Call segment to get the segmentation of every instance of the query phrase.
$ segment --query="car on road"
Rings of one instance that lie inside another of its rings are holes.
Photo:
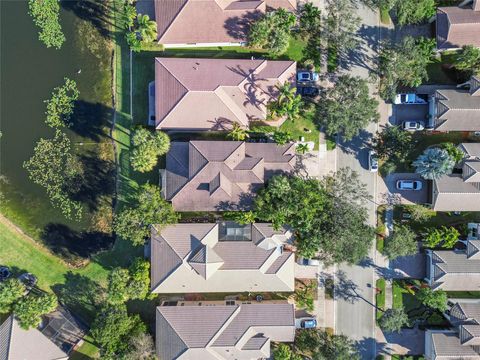
[[[319,89],[315,87],[297,87],[297,94],[308,97],[314,97],[318,95],[319,93]]]
[[[369,153],[368,161],[369,165],[369,170],[372,172],[377,172],[378,170],[378,157],[375,151],[374,150],[370,150]]]
[[[303,265],[314,266],[318,266],[320,265],[320,261],[316,259],[307,259],[302,257],[298,257],[297,262],[298,264]]]
[[[299,82],[303,82],[318,81],[319,79],[319,74],[315,72],[309,71],[299,71],[297,74],[297,81]]]
[[[403,130],[410,131],[420,131],[425,129],[425,123],[422,121],[406,121],[402,123],[402,126]]]
[[[399,190],[411,190],[418,191],[422,189],[422,182],[419,180],[397,180],[396,184],[396,188]]]
[[[403,104],[407,105],[418,104],[427,104],[428,100],[428,97],[412,93],[405,93],[401,94],[397,94],[395,100],[394,99],[394,104]]]

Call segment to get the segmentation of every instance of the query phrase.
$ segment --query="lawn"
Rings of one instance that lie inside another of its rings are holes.
[[[318,149],[319,139],[319,131],[317,127],[314,122],[315,118],[315,112],[314,108],[310,109],[303,110],[300,117],[294,120],[288,120],[280,126],[280,131],[287,131],[291,134],[294,141],[299,141],[303,136],[305,141],[311,142],[315,142],[315,149]]]
[[[376,249],[381,253],[383,253],[385,238],[386,228],[384,223],[385,215],[386,208],[385,205],[382,205],[377,208],[377,213],[376,244]]]
[[[376,281],[376,288],[380,290],[379,292],[377,289],[376,298],[376,308],[377,306],[376,313],[376,317],[377,321],[379,320],[383,313],[382,309],[383,310],[385,310],[385,294],[386,282],[384,278],[381,278]]]
[[[388,8],[384,7],[380,7],[380,17],[381,23],[387,25],[391,23],[391,18],[389,12],[390,11]]]
[[[456,55],[456,51],[449,51],[447,52],[440,53],[438,57],[434,59],[432,63],[427,66],[428,77],[427,84],[457,84],[461,82],[462,74],[449,66],[454,62]]]
[[[449,298],[453,298],[472,299],[480,299],[480,291],[448,291],[447,294]]]

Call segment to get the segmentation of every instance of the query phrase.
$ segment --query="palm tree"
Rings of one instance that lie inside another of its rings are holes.
[[[130,4],[125,4],[124,11],[124,15],[123,13],[124,19],[125,27],[128,31],[129,30],[134,26],[134,21],[136,17],[137,19],[137,12],[135,6],[129,5]]]
[[[447,174],[451,174],[453,169],[455,165],[455,161],[449,154],[445,149],[437,148],[427,148],[413,163],[417,173],[421,175],[425,179],[435,180]]]
[[[151,20],[150,19],[148,15],[146,15],[138,14],[137,19],[137,24],[138,28],[137,30],[143,42],[152,42],[156,40],[157,38],[157,25],[155,21]]]
[[[286,101],[290,101],[293,97],[294,99],[295,95],[296,89],[292,87],[291,83],[287,81],[286,82],[280,85],[276,85],[276,87],[279,93],[277,100],[277,102],[279,105],[285,102]]]
[[[296,146],[296,151],[301,154],[305,154],[309,149],[308,144],[306,143],[301,143]]]
[[[235,141],[244,141],[248,136],[247,130],[239,125],[236,121],[233,125],[232,129],[230,131],[227,135],[227,137]]]

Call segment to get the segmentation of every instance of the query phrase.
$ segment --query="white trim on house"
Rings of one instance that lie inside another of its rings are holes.
[[[234,43],[229,42],[225,43],[196,43],[174,44],[162,44],[165,49],[180,48],[186,48],[205,47],[219,47],[242,46],[246,46],[247,42],[238,42]]]

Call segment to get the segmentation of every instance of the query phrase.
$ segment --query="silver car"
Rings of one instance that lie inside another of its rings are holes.
[[[422,121],[406,121],[402,123],[402,126],[403,130],[410,131],[420,131],[425,129],[425,123]]]
[[[368,157],[369,165],[369,170],[372,172],[377,172],[378,170],[378,158],[376,153],[374,150],[370,150],[369,153],[369,159]]]
[[[398,180],[396,183],[396,188],[399,190],[409,190],[418,191],[422,189],[422,182],[419,180]]]

